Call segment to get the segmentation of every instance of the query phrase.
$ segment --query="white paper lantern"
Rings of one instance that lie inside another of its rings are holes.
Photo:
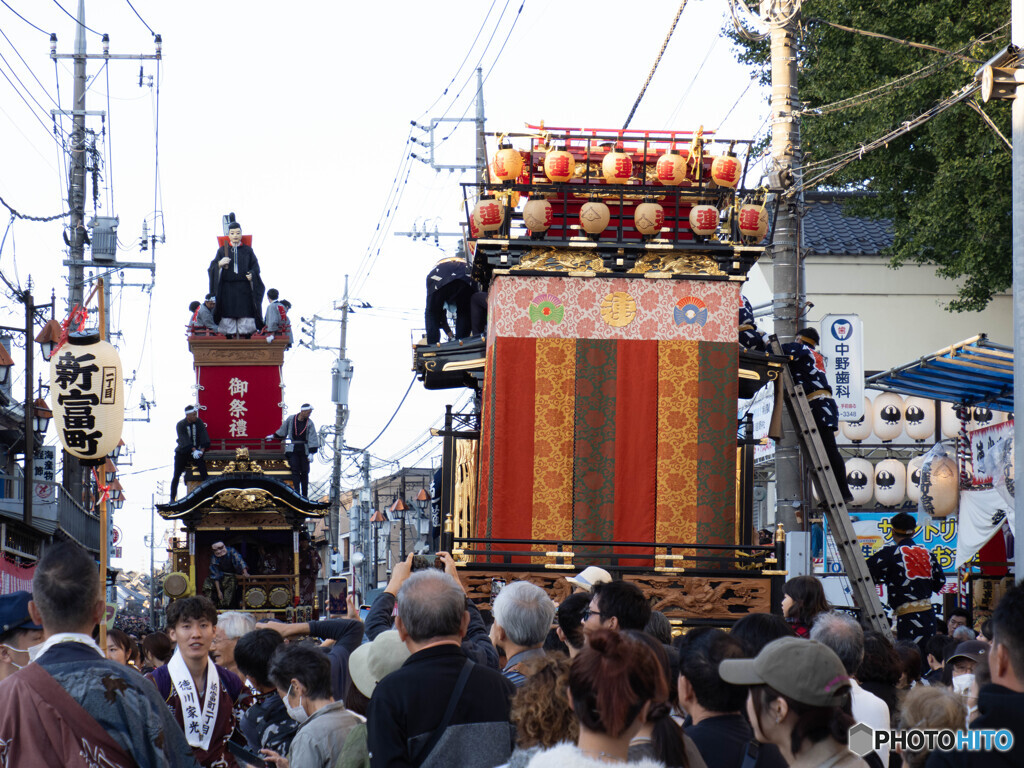
[[[851,458],[845,464],[848,485],[853,498],[850,506],[864,506],[870,503],[874,492],[874,471],[870,462],[861,458]]]
[[[537,197],[532,197],[525,205],[523,211],[523,220],[525,225],[531,232],[540,233],[547,231],[550,227],[553,221],[553,208],[551,204],[548,200]]]
[[[932,459],[929,465],[923,468],[921,486],[922,491],[921,504],[926,512],[933,517],[946,517],[957,510],[959,494],[959,476],[956,462],[947,456],[940,456]]]
[[[906,493],[908,500],[915,504],[919,502],[921,498],[920,482],[921,478],[921,472],[924,459],[924,455],[920,455],[908,461],[907,468]]]
[[[906,467],[900,460],[889,458],[876,463],[874,470],[875,498],[878,503],[887,507],[896,507],[904,501],[906,488]]]
[[[68,343],[54,354],[50,362],[50,397],[56,431],[65,450],[81,460],[83,464],[97,466],[105,464],[107,455],[118,445],[123,427],[125,402],[121,363],[116,349],[108,342],[100,341],[97,330],[69,334]]]
[[[986,407],[975,407],[971,409],[972,411],[972,418],[968,429],[978,429],[996,424],[995,417],[995,412]]]
[[[874,432],[879,439],[884,442],[892,441],[901,434],[903,427],[904,402],[900,395],[890,392],[883,392],[875,397],[873,406],[874,416]]]
[[[869,438],[873,430],[874,420],[873,410],[871,401],[865,396],[863,414],[860,420],[849,422],[840,422],[840,427],[843,435],[852,442],[859,443]]]
[[[904,413],[905,430],[908,436],[917,441],[934,439],[935,427],[935,408],[934,401],[926,398],[914,397],[908,397],[905,402]]]
[[[944,438],[955,438],[960,432],[961,423],[954,410],[955,406],[951,403],[943,401],[940,405],[940,409],[941,431]]]

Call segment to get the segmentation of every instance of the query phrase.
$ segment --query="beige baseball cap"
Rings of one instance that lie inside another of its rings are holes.
[[[843,693],[852,685],[840,659],[830,648],[818,642],[796,637],[784,637],[768,643],[754,659],[724,659],[719,666],[720,677],[726,682],[739,685],[767,685],[791,699],[811,706],[824,707],[841,705],[844,699]]]

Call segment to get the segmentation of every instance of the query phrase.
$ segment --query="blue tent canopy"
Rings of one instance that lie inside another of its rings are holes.
[[[1009,412],[1014,411],[1013,384],[1014,357],[1012,348],[989,341],[984,333],[904,365],[869,377],[866,382],[867,386],[876,389],[971,406],[983,406],[993,410]]]

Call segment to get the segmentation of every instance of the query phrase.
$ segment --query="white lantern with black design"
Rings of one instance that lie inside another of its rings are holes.
[[[50,388],[51,406],[58,436],[65,451],[76,457],[86,466],[102,466],[121,438],[124,416],[124,386],[120,359],[116,350],[110,343],[100,340],[98,331],[85,331],[70,334],[67,343],[52,356],[50,362]]]
[[[922,441],[934,438],[935,428],[935,402],[927,398],[915,397],[908,397],[905,402],[904,413],[905,430],[908,436],[916,441]]]
[[[848,486],[853,497],[852,506],[864,506],[870,503],[874,492],[874,472],[871,463],[864,458],[852,458],[847,461],[845,466]]]
[[[843,435],[852,442],[857,443],[862,442],[870,437],[873,430],[874,420],[874,416],[871,401],[865,396],[863,414],[861,418],[855,421],[845,422],[840,423],[841,430]]]
[[[883,392],[875,397],[873,406],[874,416],[874,430],[877,437],[884,442],[892,441],[899,436],[903,429],[903,422],[904,404],[903,399],[900,395],[890,392]]]
[[[906,467],[900,460],[889,458],[876,463],[874,470],[875,498],[879,504],[888,507],[896,507],[904,501],[906,486]]]
[[[924,455],[920,455],[910,460],[907,465],[907,471],[906,494],[909,501],[915,504],[919,503],[922,494],[920,486],[922,466],[924,461]]]

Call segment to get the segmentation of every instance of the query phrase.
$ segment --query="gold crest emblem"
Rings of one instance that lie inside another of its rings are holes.
[[[610,293],[601,302],[601,317],[607,324],[613,327],[624,327],[630,324],[636,315],[637,309],[636,303],[632,296],[625,292],[618,291]]]

